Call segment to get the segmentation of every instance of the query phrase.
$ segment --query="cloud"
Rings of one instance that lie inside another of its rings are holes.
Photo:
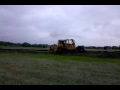
[[[92,46],[95,45],[99,46],[110,45],[120,45],[120,15],[119,17],[120,11],[119,13],[120,6],[118,5],[112,5],[106,6],[108,5],[1,5],[0,8],[0,40],[24,43],[22,42],[37,43],[46,43],[50,44],[57,43],[57,40],[60,39],[72,38],[75,39],[77,45],[83,45],[87,46],[88,45]]]

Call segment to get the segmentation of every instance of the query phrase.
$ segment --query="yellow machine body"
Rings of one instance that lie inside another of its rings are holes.
[[[65,51],[74,51],[75,49],[75,43],[74,39],[69,39],[61,40],[62,39],[58,40],[58,44],[54,44],[50,46],[49,52],[54,53],[58,52],[59,53]]]

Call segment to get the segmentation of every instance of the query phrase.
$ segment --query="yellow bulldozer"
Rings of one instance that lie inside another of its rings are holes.
[[[54,44],[50,46],[49,51],[51,53],[62,53],[60,54],[70,52],[72,53],[79,52],[84,52],[84,47],[78,46],[77,48],[75,45],[75,40],[73,39],[63,39],[65,40],[60,39],[59,41],[58,39],[58,44]]]

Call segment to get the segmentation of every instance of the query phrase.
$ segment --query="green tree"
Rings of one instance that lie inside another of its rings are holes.
[[[30,44],[26,42],[25,42],[21,45],[24,47],[30,47],[32,45]]]

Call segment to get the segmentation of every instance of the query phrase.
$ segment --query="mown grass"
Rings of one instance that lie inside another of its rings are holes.
[[[39,58],[44,58],[54,60],[76,60],[86,62],[107,62],[116,63],[120,63],[120,60],[119,59],[107,58],[97,58],[93,57],[81,56],[74,56],[70,55],[72,56],[68,55],[61,55],[47,54],[41,54],[43,53],[39,54],[32,54],[28,53],[26,54],[18,53],[20,54],[16,53],[2,53],[1,52],[0,57],[24,57]]]
[[[70,56],[53,55],[47,54],[26,54],[4,53],[0,53],[0,84],[3,85],[113,85],[117,84],[120,85],[120,60],[118,59],[111,59],[95,58],[90,57]]]

